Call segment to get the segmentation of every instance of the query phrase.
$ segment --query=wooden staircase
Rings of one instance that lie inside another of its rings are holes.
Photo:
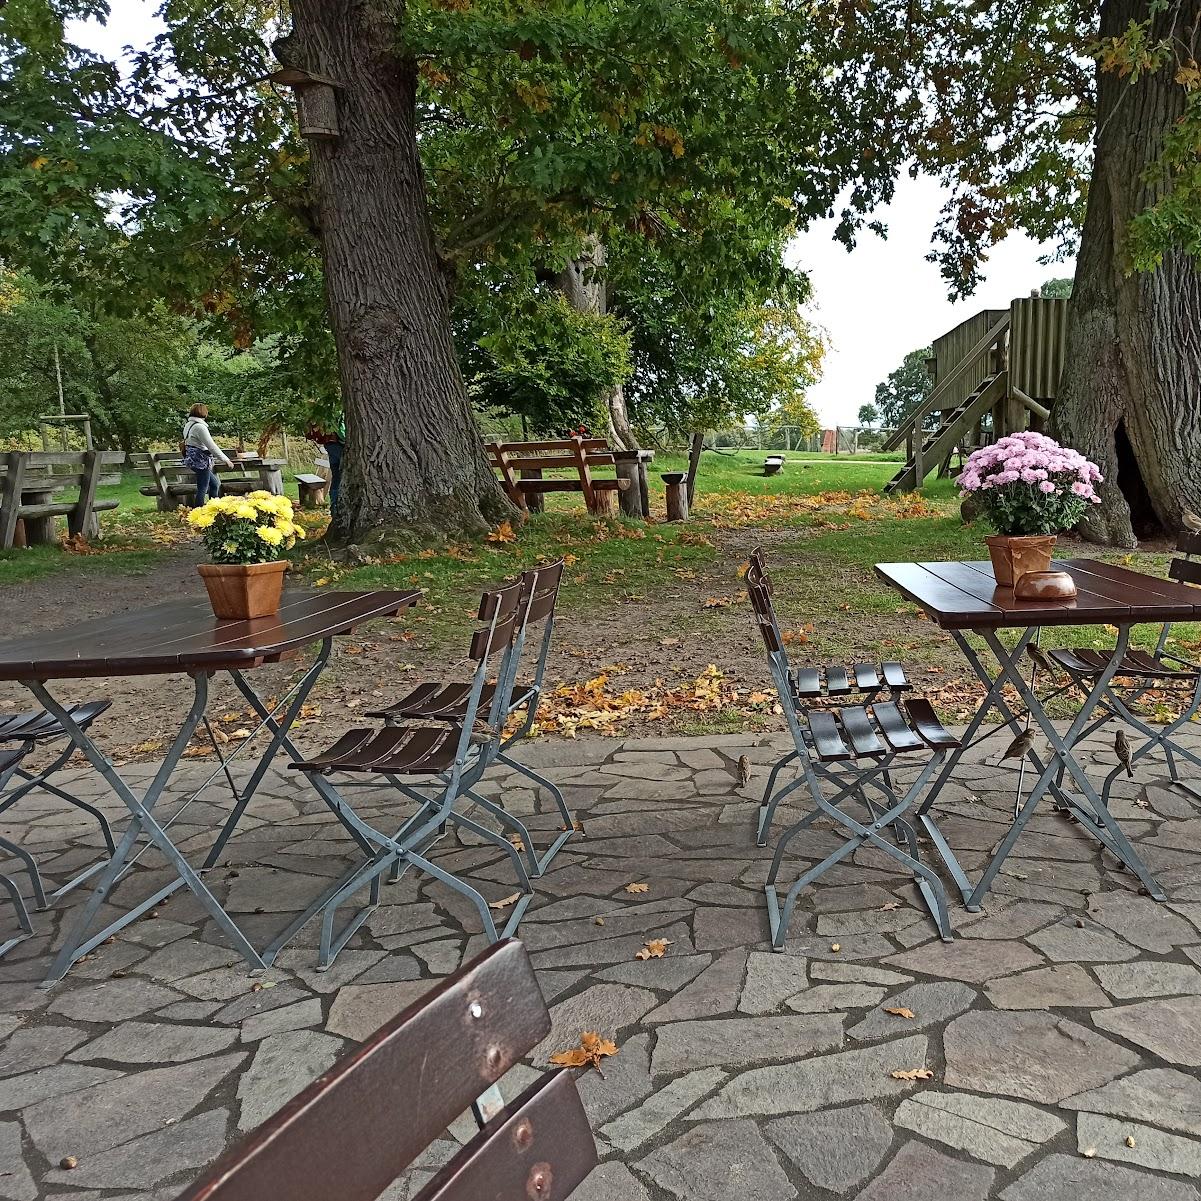
[[[946,414],[940,426],[924,438],[906,463],[884,487],[885,494],[920,488],[927,472],[937,468],[963,439],[972,433],[979,422],[1007,393],[1007,371],[998,371],[986,377],[968,397],[954,410]]]

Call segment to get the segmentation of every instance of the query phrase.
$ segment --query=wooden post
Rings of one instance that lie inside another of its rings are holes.
[[[81,535],[86,538],[96,537],[99,532],[98,522],[92,510],[100,474],[100,455],[94,451],[87,451],[83,457],[83,478],[80,485],[79,497],[75,507],[68,517],[68,534],[72,537]]]
[[[668,522],[683,521],[688,520],[688,508],[686,478],[686,474],[681,472],[661,473],[666,487],[666,518]]]
[[[618,492],[620,510],[623,516],[634,518],[645,517],[639,483],[639,468],[640,450],[613,450],[617,480],[626,482],[626,487]]]
[[[914,427],[914,490],[920,489],[924,479],[923,447],[924,433],[921,422],[919,418]]]
[[[545,497],[543,493],[532,491],[528,493],[521,489],[525,502],[525,507],[529,513],[543,513],[545,506]],[[540,480],[544,477],[542,468],[522,467],[519,471],[519,479],[524,480]]]
[[[26,456],[19,452],[10,452],[4,456],[5,474],[0,492],[0,549],[7,549],[13,547],[22,495],[22,484],[25,470]]]
[[[696,477],[703,448],[703,442],[704,436],[703,431],[696,431],[691,436],[691,440],[687,478],[687,501],[689,508],[694,503],[695,495]],[[686,519],[686,513],[682,519]]]

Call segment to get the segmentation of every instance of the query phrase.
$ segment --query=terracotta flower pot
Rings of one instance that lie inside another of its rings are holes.
[[[246,620],[270,616],[278,611],[287,564],[286,559],[258,564],[199,564],[198,570],[205,583],[215,616],[222,620]]]
[[[1022,575],[1032,572],[1047,572],[1050,568],[1057,539],[1056,535],[993,535],[986,538],[997,584],[1001,587],[1011,588]]]

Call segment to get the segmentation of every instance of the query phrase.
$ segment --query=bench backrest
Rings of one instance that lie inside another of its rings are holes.
[[[507,939],[491,947],[391,1021],[304,1090],[218,1162],[179,1201],[374,1201],[425,1149],[550,1031],[549,1014],[522,944]],[[555,1201],[568,1197],[596,1163],[595,1145],[572,1077],[566,1070],[549,1073],[508,1104],[421,1189],[414,1201],[478,1201],[482,1198]]]
[[[524,499],[514,471],[538,471],[560,469],[574,469],[578,474],[580,489],[590,510],[594,508],[596,502],[591,473],[594,467],[616,466],[613,452],[604,439],[572,437],[564,439],[527,442],[496,442],[487,444],[486,448],[493,466],[500,472],[505,489],[516,504],[524,505]]]

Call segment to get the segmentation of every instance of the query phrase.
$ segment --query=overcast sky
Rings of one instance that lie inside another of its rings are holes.
[[[986,267],[986,281],[975,296],[952,306],[936,265],[924,260],[945,194],[936,181],[924,177],[911,181],[907,176],[898,181],[894,202],[874,215],[890,228],[886,241],[868,232],[850,254],[831,237],[835,221],[819,222],[794,242],[789,258],[810,274],[814,295],[813,318],[827,330],[829,346],[822,380],[811,396],[824,425],[855,424],[859,406],[872,400],[876,384],[898,365],[908,351],[926,344],[981,308],[1005,308],[1013,298],[1024,295],[1048,278],[1072,274],[1072,263],[1041,264],[1038,259],[1048,249],[1022,236],[1012,236],[994,250]],[[153,14],[157,4],[139,0],[112,0],[112,17],[105,28],[94,22],[73,26],[73,37],[107,56],[114,56],[127,44],[142,46],[162,27]]]

